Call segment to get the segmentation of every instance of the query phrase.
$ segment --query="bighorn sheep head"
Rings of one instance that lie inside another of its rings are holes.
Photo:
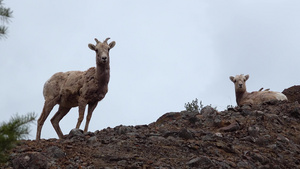
[[[236,92],[245,92],[246,90],[246,86],[245,82],[249,79],[249,75],[245,75],[241,74],[242,75],[236,75],[235,77],[231,76],[230,75],[230,80],[234,83]]]
[[[95,37],[96,45],[90,44],[88,44],[88,46],[90,49],[95,51],[96,53],[96,58],[97,64],[104,64],[109,63],[109,50],[115,46],[116,42],[114,41],[112,41],[112,42],[108,44],[107,41],[111,38],[107,38],[102,42],[101,42],[96,38]]]

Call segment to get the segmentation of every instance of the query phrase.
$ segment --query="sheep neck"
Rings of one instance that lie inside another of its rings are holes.
[[[242,99],[247,92],[247,91],[243,92],[236,92],[236,101],[239,106]]]
[[[104,86],[108,84],[110,76],[110,67],[109,63],[102,65],[98,65],[97,63],[96,70],[96,78],[98,82],[98,85],[101,89],[101,86]]]

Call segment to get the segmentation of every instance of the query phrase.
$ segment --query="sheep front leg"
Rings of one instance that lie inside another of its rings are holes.
[[[88,106],[88,113],[86,119],[86,123],[84,131],[85,132],[89,131],[88,130],[89,124],[92,114],[98,103],[97,101],[96,103],[90,104]]]
[[[80,104],[79,107],[79,114],[78,121],[76,127],[76,129],[80,129],[79,128],[83,120],[84,116],[85,108],[86,108],[86,104]]]

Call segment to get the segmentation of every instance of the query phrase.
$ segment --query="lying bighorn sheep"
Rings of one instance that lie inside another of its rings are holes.
[[[231,76],[230,75],[230,79],[235,85],[236,101],[238,105],[238,106],[247,105],[255,105],[260,104],[273,100],[287,100],[287,97],[283,94],[279,92],[269,91],[268,90],[262,91],[256,91],[249,93],[246,91],[246,87],[245,82],[249,79],[249,75],[245,75],[245,77],[242,73],[241,75],[236,75],[235,77]]]
[[[103,43],[98,41],[95,37],[96,45],[88,44],[88,47],[96,52],[96,68],[94,67],[90,68],[86,71],[70,71],[65,73],[61,72],[55,74],[46,82],[44,86],[43,93],[45,100],[44,107],[41,115],[38,121],[37,129],[36,140],[40,139],[41,132],[44,122],[48,116],[55,105],[59,103],[59,108],[58,110],[51,120],[51,122],[59,138],[63,138],[63,134],[59,126],[59,122],[69,111],[73,107],[79,107],[79,116],[76,128],[79,128],[83,119],[86,106],[88,104],[88,113],[86,119],[86,124],[84,130],[87,133],[89,124],[92,114],[98,103],[100,101],[103,99],[108,91],[108,84],[110,76],[110,64],[109,52],[115,45],[115,40],[108,44],[107,41],[111,38],[107,38]]]

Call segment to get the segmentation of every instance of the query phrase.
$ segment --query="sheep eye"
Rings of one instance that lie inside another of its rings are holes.
[[[234,84],[235,83],[238,81],[234,80]]]

